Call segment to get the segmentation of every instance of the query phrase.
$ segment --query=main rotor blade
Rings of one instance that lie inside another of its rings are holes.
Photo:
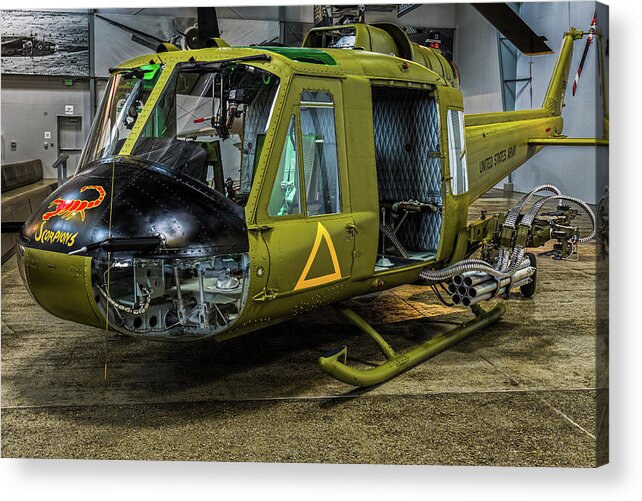
[[[160,43],[166,42],[163,39],[155,35],[132,27],[117,21],[107,16],[96,13],[95,16],[100,19],[125,31],[130,33],[134,36],[138,37],[137,43],[151,48],[155,48]]]
[[[198,48],[205,48],[207,40],[211,38],[217,38],[221,36],[217,15],[216,7],[197,7],[198,33]]]

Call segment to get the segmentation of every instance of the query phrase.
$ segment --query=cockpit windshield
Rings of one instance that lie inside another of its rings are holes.
[[[191,62],[178,65],[158,100],[131,153],[135,157],[159,164],[182,173],[242,203],[249,193],[273,109],[280,80],[271,73],[249,65],[230,62],[224,64]]]
[[[138,118],[161,74],[162,66],[158,64],[150,64],[134,68],[115,69],[106,89],[100,110],[94,121],[82,158],[79,163],[80,169],[93,161],[112,156],[119,153]]]

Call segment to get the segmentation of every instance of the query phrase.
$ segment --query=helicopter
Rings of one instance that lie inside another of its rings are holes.
[[[379,345],[387,361],[366,370],[350,366],[345,345],[319,357],[321,370],[347,384],[369,387],[396,376],[499,320],[506,309],[504,300],[488,310],[481,306],[486,300],[505,299],[514,288],[528,298],[536,292],[536,256],[525,250],[554,242],[554,258],[566,259],[595,235],[595,217],[586,203],[547,184],[537,187],[510,210],[468,221],[468,206],[547,145],[607,145],[608,139],[564,137],[562,111],[574,43],[590,33],[571,28],[564,37],[544,100],[539,109],[465,115],[457,68],[436,49],[417,45],[394,23],[356,23],[312,28],[300,47],[265,46],[230,47],[219,37],[210,38],[205,49],[183,50],[164,42],[154,54],[134,58],[114,68],[74,176],[51,195],[23,226],[18,237],[18,266],[26,287],[40,307],[61,318],[141,338],[176,342],[208,338],[222,341],[282,322],[328,304]],[[472,320],[400,354],[343,300],[416,282],[450,295],[450,305],[471,308]],[[594,231],[582,236],[573,220],[581,212],[590,215]],[[542,213],[544,202],[559,202],[556,211]]]

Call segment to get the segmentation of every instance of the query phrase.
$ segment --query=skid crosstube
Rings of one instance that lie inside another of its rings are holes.
[[[336,307],[337,311],[377,343],[387,358],[386,362],[369,369],[358,369],[346,365],[348,347],[344,346],[319,358],[319,364],[322,370],[338,380],[351,385],[365,387],[381,383],[401,373],[438,354],[461,340],[498,321],[505,312],[505,307],[504,303],[500,303],[488,312],[478,305],[471,306],[475,318],[445,333],[439,335],[401,354],[397,354],[374,328],[352,310],[346,307]]]

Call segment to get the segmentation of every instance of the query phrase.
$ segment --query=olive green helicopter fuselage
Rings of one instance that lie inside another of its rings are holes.
[[[541,109],[465,115],[457,70],[436,50],[413,45],[395,25],[356,25],[312,30],[301,48],[267,47],[231,47],[214,38],[210,48],[184,51],[165,45],[162,52],[133,59],[115,68],[74,177],[54,193],[24,226],[19,238],[19,261],[25,283],[36,301],[49,312],[65,319],[146,338],[184,340],[212,337],[223,340],[259,329],[310,310],[358,296],[418,281],[421,270],[442,268],[470,256],[490,236],[493,218],[468,223],[469,205],[548,144],[563,144],[561,113],[574,43],[584,33],[573,30],[566,34]]]

